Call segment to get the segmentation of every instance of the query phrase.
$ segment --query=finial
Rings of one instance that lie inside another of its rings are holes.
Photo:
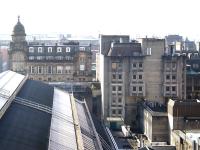
[[[18,22],[20,22],[20,16],[18,16]]]

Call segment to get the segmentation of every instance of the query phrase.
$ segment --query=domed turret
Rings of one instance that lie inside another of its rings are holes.
[[[12,36],[26,36],[25,32],[25,28],[24,27],[21,23],[20,21],[20,17],[18,15],[18,21],[16,25],[14,27]]]

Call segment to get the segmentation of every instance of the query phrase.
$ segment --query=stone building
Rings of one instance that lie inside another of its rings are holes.
[[[168,112],[169,128],[170,134],[169,132],[170,139],[170,143],[171,145],[175,145],[177,150],[189,150],[200,149],[200,145],[199,141],[200,137],[200,118],[199,113],[200,115],[200,108],[199,110],[200,105],[199,100],[192,100],[184,101],[172,100],[170,99],[168,103]]]
[[[200,56],[198,52],[194,53],[193,52],[190,56],[189,58],[188,56],[187,63],[187,75],[186,79],[187,77],[186,83],[187,81],[187,99],[200,99]]]
[[[185,57],[181,55],[174,56],[165,54],[165,39],[146,38],[140,39],[137,41],[130,41],[129,36],[121,36],[101,35],[100,40],[100,50],[99,59],[97,62],[97,79],[101,82],[102,96],[102,103],[103,107],[102,112],[104,121],[111,127],[118,127],[124,123],[134,126],[137,114],[137,102],[142,99],[146,99],[150,101],[158,102],[162,104],[166,104],[168,97],[185,98]]]
[[[92,65],[91,61],[92,57],[91,49],[90,45],[86,46],[82,46],[77,43],[72,41],[65,43],[59,44],[61,43],[48,44],[37,42],[32,42],[28,43],[26,40],[26,36],[24,27],[18,17],[18,21],[14,28],[12,36],[12,40],[10,44],[9,59],[9,68],[12,70],[22,74],[29,74],[30,79],[46,81],[50,82],[53,81],[63,81],[61,82],[70,81],[92,81],[92,74],[91,69]]]

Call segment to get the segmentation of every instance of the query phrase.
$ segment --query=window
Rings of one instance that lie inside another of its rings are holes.
[[[34,56],[29,56],[29,60],[34,60]]]
[[[85,62],[85,58],[84,57],[80,57],[79,60],[81,62]]]
[[[42,66],[38,66],[38,74],[42,74],[43,73],[43,69]]]
[[[140,85],[139,87],[139,91],[142,91],[142,87]]]
[[[118,86],[118,91],[121,91],[122,89],[122,87],[120,86]]]
[[[172,86],[172,91],[175,92],[176,90],[176,86]]]
[[[118,76],[118,79],[122,79],[122,75],[120,73]]]
[[[142,79],[142,75],[139,75],[139,79],[141,80]]]
[[[151,55],[151,48],[147,48],[147,55]]]
[[[34,66],[30,66],[30,73],[32,74],[36,73],[35,72]]]
[[[139,68],[142,68],[143,66],[143,64],[141,63],[139,63]]]
[[[133,63],[132,66],[134,68],[138,67],[137,66],[136,63]]]
[[[65,56],[66,60],[73,60],[73,57],[69,56]]]
[[[46,60],[53,60],[54,58],[54,56],[46,56]]]
[[[117,64],[116,63],[112,63],[112,69],[116,69],[117,68]]]
[[[175,70],[176,68],[176,63],[172,63],[172,69]]]
[[[58,60],[63,60],[63,56],[55,56],[55,59]]]
[[[176,75],[172,75],[172,80],[176,80]]]
[[[36,58],[37,60],[41,60],[45,57],[41,56],[37,56]]]
[[[136,86],[133,86],[132,90],[133,88],[133,91],[136,91]]]
[[[120,110],[122,109],[118,110],[118,114],[121,115],[122,114],[122,110]]]
[[[166,80],[170,80],[170,75],[166,75]]]
[[[112,91],[116,91],[116,87],[114,85],[112,88]]]
[[[62,52],[62,48],[61,47],[57,47],[57,52]]]
[[[66,52],[70,52],[70,47],[66,47]]]
[[[136,79],[136,75],[133,75],[133,79],[135,80]]]
[[[66,66],[65,69],[65,73],[69,73],[70,75],[71,71],[71,66]]]
[[[122,68],[122,64],[120,63],[118,63],[118,68],[122,69],[120,68]]]
[[[199,65],[198,64],[194,64],[191,66],[195,69],[198,69],[199,67]]]
[[[34,53],[34,48],[33,47],[29,47],[29,53]]]
[[[63,70],[63,66],[57,66],[57,74],[62,74]]]
[[[168,63],[166,63],[166,70],[170,70],[170,64]]]
[[[116,114],[116,110],[112,110],[112,114]]]
[[[85,51],[85,47],[80,47],[79,50],[81,51]]]
[[[47,66],[47,72],[48,74],[52,74],[52,66]]]
[[[38,47],[38,53],[42,53],[43,51],[42,52],[42,47]]]
[[[166,91],[169,92],[170,91],[170,87],[168,86],[166,86]]]
[[[48,53],[52,53],[52,47],[48,47]]]
[[[122,102],[122,98],[120,96],[118,99],[118,103],[121,103]]]
[[[84,71],[85,69],[85,65],[80,65],[80,71]]]
[[[112,99],[112,103],[116,103],[116,97],[113,97]]]
[[[112,76],[112,79],[116,79],[116,75],[114,73]]]

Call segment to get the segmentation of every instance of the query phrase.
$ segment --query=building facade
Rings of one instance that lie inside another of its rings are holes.
[[[181,100],[185,95],[185,59],[183,55],[172,56],[165,53],[165,39],[146,38],[140,39],[137,41],[129,41],[129,36],[110,36],[102,35],[100,38],[100,51],[97,72],[98,78],[101,83],[102,93],[103,117],[104,121],[108,123],[111,127],[120,125],[122,123],[126,123],[134,126],[134,122],[136,119],[137,113],[137,102],[142,99],[146,99],[152,101],[161,103],[166,105],[168,97],[175,97]]]
[[[186,79],[187,77],[186,83],[187,81],[187,99],[200,99],[200,56],[198,52],[194,53],[193,52],[190,56],[189,58],[188,56],[187,63],[187,74]]]
[[[92,73],[91,69],[92,65],[91,59],[92,61],[91,45],[83,46],[79,45],[79,43],[71,41],[70,42],[59,44],[61,43],[48,44],[36,42],[32,42],[28,43],[26,40],[26,36],[24,27],[21,23],[19,19],[14,28],[12,36],[12,40],[10,44],[9,59],[9,68],[12,70],[22,74],[29,74],[30,79],[46,81],[50,82],[53,81],[57,82],[57,81],[61,82],[78,81],[92,81]]]

